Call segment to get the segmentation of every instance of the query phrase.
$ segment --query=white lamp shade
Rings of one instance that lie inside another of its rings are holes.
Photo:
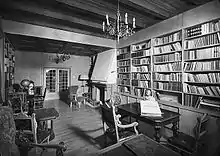
[[[81,81],[88,80],[88,78],[89,80],[88,75],[79,75],[78,80]]]

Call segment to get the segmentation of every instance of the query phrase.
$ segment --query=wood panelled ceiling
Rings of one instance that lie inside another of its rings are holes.
[[[33,0],[0,0],[0,14],[4,19],[27,23],[64,30],[100,37],[109,38],[102,31],[102,23],[105,19],[105,15],[108,14],[112,22],[115,19],[117,7],[117,0]],[[130,25],[132,22],[132,18],[135,17],[137,26],[136,31],[138,31],[183,12],[208,2],[212,0],[120,0],[120,12],[123,20],[126,12],[128,13],[128,21]],[[48,50],[47,52],[52,52],[53,47],[56,51],[59,46],[64,47],[67,42],[62,42],[18,35],[9,35],[9,39],[11,39],[16,48],[24,50],[32,47],[35,52],[39,46],[35,47],[39,41],[43,43],[40,47],[41,49]],[[102,47],[93,47],[97,50],[93,50],[89,53],[91,46],[79,44],[79,51],[81,51],[80,55],[90,56],[106,48]],[[71,53],[78,55],[76,49]],[[56,44],[49,44],[55,42],[59,43],[57,47]],[[76,48],[78,43],[72,43]],[[42,45],[49,46],[51,47],[43,47]],[[82,49],[83,45],[87,48]],[[68,47],[71,43],[67,43]]]

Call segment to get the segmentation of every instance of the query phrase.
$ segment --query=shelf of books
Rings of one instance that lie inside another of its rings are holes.
[[[154,46],[153,50],[154,52],[152,56],[153,58],[153,70],[154,68],[153,77],[153,89],[158,92],[159,92],[164,101],[170,100],[171,99],[169,97],[175,96],[178,98],[171,98],[177,100],[174,102],[182,103],[182,31],[180,30],[174,32],[157,37],[154,40]],[[167,96],[162,96],[165,95]]]
[[[136,96],[142,97],[143,96],[146,89],[150,89],[151,87],[151,40],[147,40],[147,41],[142,42],[131,46],[131,80],[132,94]]]
[[[207,109],[213,111],[220,111],[220,19],[215,20],[211,21],[190,27],[185,29],[184,50],[184,74],[183,78],[184,84],[183,83],[184,101],[184,105],[202,109]]]
[[[7,100],[9,92],[11,91],[12,84],[14,83],[14,79],[15,65],[15,54],[14,49],[12,45],[5,36],[4,39],[4,64],[5,80],[5,90],[6,100]]]
[[[131,72],[131,59],[130,54],[131,56],[130,50],[130,46],[129,46],[117,50],[117,87],[119,92],[126,93],[130,93],[131,91]]]

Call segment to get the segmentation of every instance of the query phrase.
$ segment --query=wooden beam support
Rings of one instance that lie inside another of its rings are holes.
[[[38,37],[47,39],[51,39],[56,40],[69,42],[86,44],[99,46],[104,47],[115,48],[116,46],[116,41],[114,40],[97,37],[92,36],[68,31],[51,28],[40,26],[29,24],[23,23],[7,20],[3,20],[2,23],[2,27],[4,32],[11,34],[15,34],[22,35]]]
[[[90,0],[83,0],[85,1],[79,0],[55,0],[57,1],[66,4],[70,6],[75,7],[91,12],[95,13],[102,16],[104,21],[106,14],[108,14],[111,19],[115,19],[116,17],[117,6],[113,5],[114,4],[104,2],[100,0],[96,1]],[[144,28],[146,24],[147,23],[149,22],[147,16],[144,16],[136,12],[134,12],[130,10],[124,8],[120,8],[122,14],[123,13],[122,17],[126,11],[130,16],[131,18],[128,18],[128,22],[131,24],[132,22],[132,17],[136,17],[136,25],[139,27]],[[102,24],[102,21],[100,21],[100,24]]]
[[[61,20],[69,21],[70,22],[79,24],[84,25],[88,25],[86,26],[93,27],[98,29],[102,29],[102,25],[101,22],[99,23],[92,22],[87,20],[83,20],[83,19],[72,16],[58,12],[52,11],[35,4],[32,2],[26,2],[26,3],[14,1],[15,2],[11,3],[10,7],[23,11],[34,13],[39,15],[43,15],[44,16]]]

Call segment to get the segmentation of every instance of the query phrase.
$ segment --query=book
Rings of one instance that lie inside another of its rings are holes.
[[[160,109],[159,105],[157,101],[147,100],[141,100],[140,103],[141,116],[147,116],[158,117],[162,117],[162,113]]]

